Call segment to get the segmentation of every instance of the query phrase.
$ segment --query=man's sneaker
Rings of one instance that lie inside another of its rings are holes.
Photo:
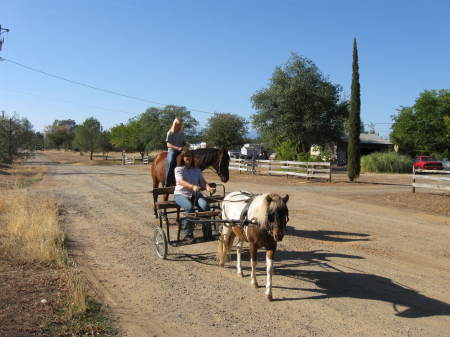
[[[191,244],[194,243],[195,243],[195,239],[192,233],[188,233],[190,234],[186,234],[183,239],[183,241],[184,241]]]

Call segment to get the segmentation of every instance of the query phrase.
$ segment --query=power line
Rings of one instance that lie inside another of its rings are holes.
[[[99,106],[83,103],[72,101],[49,97],[37,94],[23,91],[16,90],[4,88],[0,88],[0,90],[31,96],[35,97],[54,101],[59,102],[72,104],[101,110],[115,112],[119,112],[127,114],[138,115],[135,113],[118,109],[107,108]]]
[[[171,104],[162,103],[135,96],[133,96],[114,91],[98,87],[92,85],[77,81],[69,79],[65,77],[57,75],[44,71],[34,68],[6,58],[0,57],[0,61],[5,61],[13,64],[28,70],[38,73],[73,84],[88,88],[106,93],[126,98],[134,100],[162,106],[166,106]],[[204,113],[213,115],[213,112],[187,107],[185,107],[192,111]]]

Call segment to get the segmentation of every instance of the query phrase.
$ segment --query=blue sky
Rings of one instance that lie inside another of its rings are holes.
[[[258,90],[266,87],[275,66],[285,64],[292,51],[311,59],[332,82],[341,85],[346,96],[350,94],[353,37],[357,37],[360,62],[361,116],[364,123],[388,123],[398,107],[412,105],[422,90],[450,88],[450,26],[448,18],[450,1],[261,1],[206,1],[202,0],[170,1],[106,0],[51,1],[47,0],[33,1],[16,0],[0,2],[0,25],[10,29],[0,56],[40,70],[99,87],[165,104],[185,105],[189,108],[214,112],[230,112],[249,118],[254,112],[249,98]],[[64,82],[35,73],[7,62],[0,62],[0,109],[28,118],[38,131],[58,119],[75,119],[78,124],[88,117],[95,116],[106,129],[136,116],[152,104],[110,95]],[[204,126],[210,115],[193,110],[193,114]],[[376,129],[383,137],[389,134],[389,125],[377,124]]]

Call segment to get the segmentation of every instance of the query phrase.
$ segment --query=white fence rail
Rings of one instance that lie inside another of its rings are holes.
[[[240,173],[245,172],[255,174],[279,175],[303,177],[308,179],[312,178],[325,179],[331,182],[331,166],[330,162],[306,162],[288,161],[266,160],[231,159],[230,160],[229,170],[238,170]]]
[[[412,180],[412,192],[415,192],[415,188],[425,188],[442,190],[446,190],[450,191],[450,171],[440,170],[427,170],[413,169]],[[422,180],[426,180],[428,182],[422,182]]]
[[[133,157],[124,157],[124,164],[127,165],[134,165],[135,163],[135,158]]]

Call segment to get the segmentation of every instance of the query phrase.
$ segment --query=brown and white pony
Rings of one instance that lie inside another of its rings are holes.
[[[251,261],[251,284],[257,288],[258,284],[256,278],[257,250],[264,247],[266,250],[266,269],[267,275],[265,296],[268,300],[272,300],[272,287],[273,261],[278,241],[282,241],[289,218],[287,204],[289,198],[288,194],[282,197],[274,193],[267,193],[254,196],[244,192],[233,192],[226,196],[222,204],[222,220],[228,220],[241,221],[245,218],[247,224],[242,226],[229,223],[224,226],[219,241],[218,255],[219,265],[223,267],[227,259],[235,238],[238,238],[237,249],[237,271],[238,275],[243,276],[241,264],[241,255],[244,241],[248,242]]]

